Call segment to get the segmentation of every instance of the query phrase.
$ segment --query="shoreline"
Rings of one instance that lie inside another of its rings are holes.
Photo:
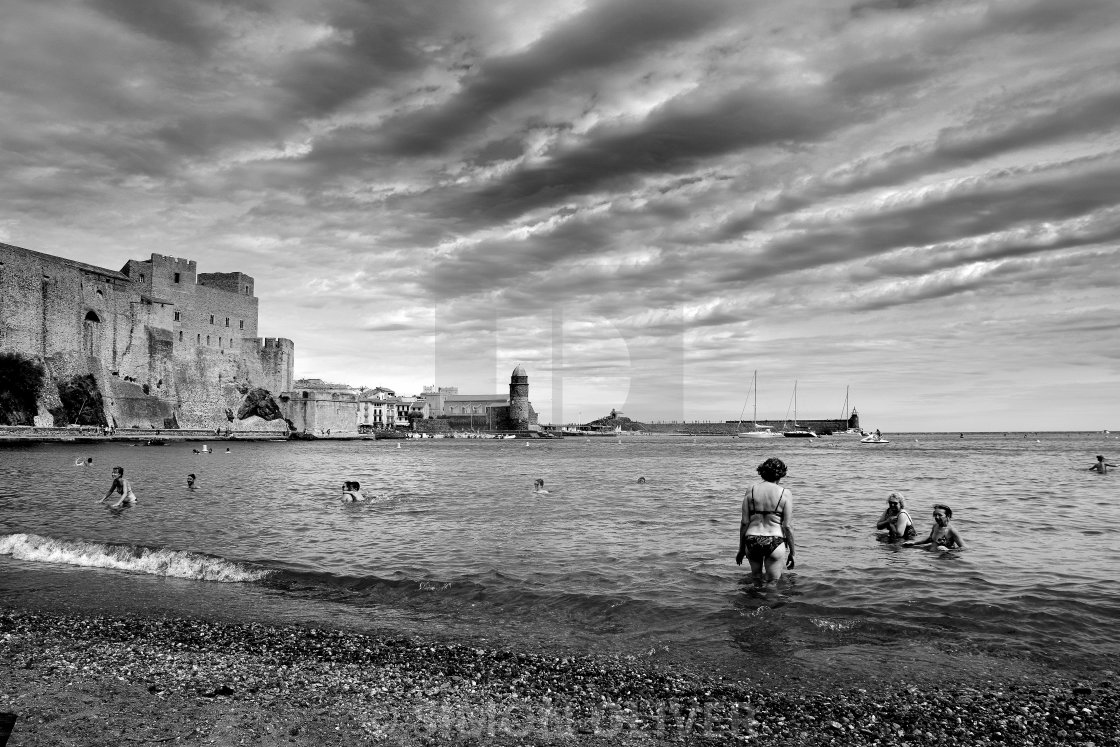
[[[19,714],[9,745],[18,746],[114,743],[245,744],[541,745],[764,744],[880,745],[1079,744],[1106,747],[1120,745],[1115,723],[1120,691],[1112,681],[1074,681],[1058,676],[993,680],[946,673],[940,683],[906,684],[896,680],[845,682],[844,677],[772,681],[753,671],[734,679],[644,663],[625,656],[561,655],[401,636],[392,632],[360,633],[328,627],[221,622],[191,617],[148,617],[26,610],[0,606],[0,710]]]

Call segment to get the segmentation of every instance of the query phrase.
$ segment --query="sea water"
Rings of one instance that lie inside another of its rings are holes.
[[[1120,460],[1120,443],[1110,434],[1060,433],[930,434],[888,434],[891,444],[867,445],[848,435],[813,440],[643,436],[523,440],[430,439],[398,441],[222,442],[200,455],[192,442],[162,446],[49,444],[0,447],[0,605],[97,613],[204,616],[221,619],[328,625],[468,640],[521,648],[610,653],[734,672],[796,661],[801,667],[867,671],[868,660],[938,667],[946,650],[960,661],[1030,661],[1083,673],[1117,666],[1120,613],[1120,468],[1107,476],[1088,471],[1097,454]],[[757,585],[734,563],[743,493],[757,478],[754,467],[771,455],[784,459],[790,472],[782,482],[793,494],[798,566],[776,585]],[[932,525],[932,503],[948,503],[967,549],[947,552],[905,548],[882,540],[873,528],[891,491],[901,491],[922,538]],[[140,500],[134,507],[114,510],[101,503],[116,465],[123,466]],[[345,480],[359,480],[367,503],[340,501]],[[533,493],[534,479],[542,478],[549,493]],[[186,488],[187,473],[197,474],[195,490]]]

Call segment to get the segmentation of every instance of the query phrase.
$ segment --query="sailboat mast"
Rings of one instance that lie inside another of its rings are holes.
[[[757,369],[754,372],[754,379],[752,388],[754,389],[754,404],[753,417],[752,422],[757,426]]]

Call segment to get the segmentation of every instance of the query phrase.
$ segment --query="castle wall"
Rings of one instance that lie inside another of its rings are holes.
[[[0,243],[0,349],[39,358],[55,381],[87,373],[94,377],[106,403],[106,421],[121,427],[165,428],[172,421],[180,427],[238,429],[230,413],[238,410],[240,398],[252,388],[264,388],[277,395],[291,388],[295,348],[290,339],[257,337],[258,300],[253,295],[254,279],[241,273],[197,274],[195,261],[153,254],[149,260],[128,260],[120,273]],[[53,425],[41,405],[38,425]]]
[[[285,418],[291,422],[297,432],[315,435],[327,435],[352,434],[358,433],[358,403],[355,395],[346,393],[310,390],[297,390],[283,393],[278,401]]]

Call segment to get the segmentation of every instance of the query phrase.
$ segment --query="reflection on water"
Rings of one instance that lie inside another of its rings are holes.
[[[989,435],[897,434],[888,447],[869,448],[850,438],[770,442],[709,438],[636,437],[551,442],[444,440],[393,442],[233,443],[230,453],[193,454],[194,446],[58,445],[0,449],[0,535],[32,534],[54,543],[49,554],[16,562],[6,557],[2,592],[23,599],[98,579],[155,610],[162,578],[160,568],[232,568],[251,577],[239,593],[212,583],[179,581],[165,599],[181,599],[185,609],[207,608],[206,599],[260,595],[272,615],[301,620],[313,610],[373,627],[385,624],[519,641],[648,653],[651,649],[697,660],[726,660],[731,651],[754,662],[790,652],[870,645],[904,645],[916,636],[1043,656],[1061,637],[1063,656],[1087,658],[1120,654],[1108,632],[1120,617],[1120,598],[1113,582],[1120,569],[1120,552],[1109,539],[1120,529],[1120,512],[1113,500],[1120,473],[1098,476],[1086,468],[1115,442],[1100,434]],[[769,455],[787,461],[798,544],[798,568],[776,587],[757,587],[734,562],[742,492],[756,479],[753,467]],[[922,537],[930,530],[932,503],[949,503],[968,550],[936,553],[879,541],[873,527],[889,492],[901,491]],[[113,512],[97,504],[119,463],[140,497],[138,506]],[[359,480],[369,503],[343,504],[339,499],[344,480]],[[89,560],[100,552],[126,564],[111,566]],[[94,467],[74,466],[75,457],[94,456]],[[549,494],[533,493],[535,478],[544,478]],[[187,473],[198,475],[194,491],[186,488]]]

